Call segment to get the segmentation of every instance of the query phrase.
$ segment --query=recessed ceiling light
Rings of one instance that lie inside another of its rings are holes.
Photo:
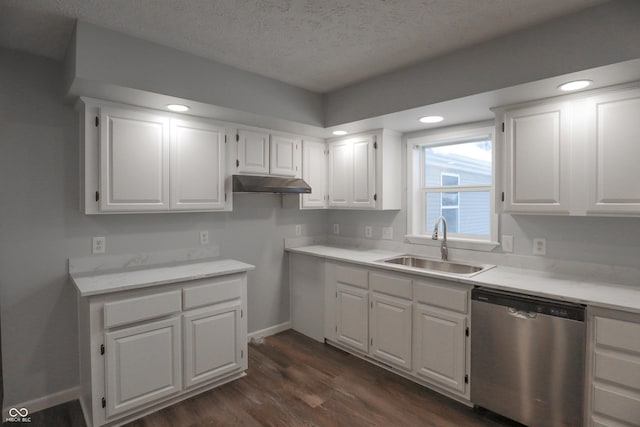
[[[188,106],[180,104],[170,104],[166,106],[166,108],[172,111],[179,112],[184,112],[189,110],[190,109]]]
[[[591,80],[578,80],[576,81],[568,82],[558,86],[559,89],[563,91],[572,91],[579,90],[585,88],[589,86],[593,83]]]
[[[419,121],[423,123],[437,123],[442,121],[445,119],[441,116],[426,116],[420,118]]]
[[[347,132],[343,130],[336,130],[332,132],[332,134],[338,136],[342,136],[347,134]]]

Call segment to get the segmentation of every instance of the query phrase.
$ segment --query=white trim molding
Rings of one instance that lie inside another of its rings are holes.
[[[291,324],[290,320],[285,322],[269,327],[249,333],[247,337],[249,342],[254,338],[271,336],[284,331],[291,329]]]
[[[76,386],[68,389],[59,391],[54,393],[24,402],[6,406],[3,409],[3,420],[7,418],[9,409],[14,408],[27,408],[29,415],[51,407],[74,400],[79,398],[80,394],[80,387]]]

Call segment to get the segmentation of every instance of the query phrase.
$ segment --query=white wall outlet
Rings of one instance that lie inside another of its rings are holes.
[[[513,236],[511,235],[502,235],[501,243],[503,252],[508,253],[512,253],[513,251]]]
[[[106,247],[106,238],[104,237],[93,237],[92,242],[92,253],[94,254],[98,254],[105,253]]]
[[[340,233],[339,228],[339,224],[333,224],[333,234],[337,234],[336,235]]]
[[[200,236],[200,244],[203,245],[208,245],[209,243],[209,235],[208,231],[204,230],[202,232],[201,230],[199,234]]]
[[[365,226],[365,237],[367,238],[371,238],[372,236],[372,226],[368,225],[369,226]]]
[[[534,255],[545,256],[546,254],[546,239],[542,238],[537,238],[533,239],[533,253]]]
[[[393,228],[391,227],[383,227],[382,230],[382,239],[387,240],[392,240],[393,238]]]
[[[302,233],[301,225],[299,224],[298,223],[295,227],[295,234],[296,236],[300,236]]]

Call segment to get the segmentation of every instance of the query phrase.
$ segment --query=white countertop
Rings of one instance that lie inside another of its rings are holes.
[[[253,265],[230,259],[224,260],[204,260],[191,263],[167,265],[158,265],[141,269],[135,269],[104,272],[95,272],[80,274],[71,274],[72,280],[82,297],[136,289],[172,283],[249,271],[255,269]]]
[[[640,313],[640,284],[632,286],[592,281],[587,277],[511,267],[497,266],[471,277],[467,277],[428,271],[422,271],[397,265],[379,262],[379,260],[406,254],[384,250],[336,247],[325,245],[311,245],[294,248],[287,248],[289,252],[309,255],[339,261],[349,262],[371,267],[381,268],[426,277],[440,278],[455,282],[511,291],[608,308]]]

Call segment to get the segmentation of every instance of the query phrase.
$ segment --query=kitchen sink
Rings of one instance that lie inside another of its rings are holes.
[[[409,255],[405,255],[401,256],[382,260],[380,262],[402,266],[428,271],[433,271],[469,277],[494,267],[494,265],[478,265],[437,260]]]

